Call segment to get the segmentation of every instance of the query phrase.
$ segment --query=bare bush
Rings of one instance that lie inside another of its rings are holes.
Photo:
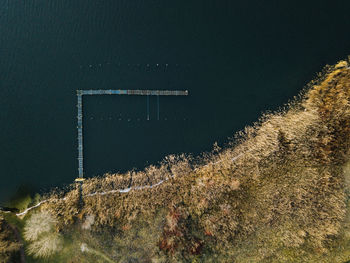
[[[33,255],[35,257],[47,258],[54,254],[62,249],[63,241],[61,235],[57,233],[56,228],[57,220],[47,211],[42,211],[32,215],[26,222],[24,229],[24,238],[28,241],[30,241],[30,243],[27,250],[29,254]]]
[[[44,235],[40,238],[30,243],[28,247],[28,253],[38,258],[47,258],[51,256],[62,249],[63,243],[61,236],[57,233],[46,233],[48,234]]]
[[[41,234],[51,231],[52,231],[57,221],[54,219],[48,211],[41,211],[41,212],[33,214],[26,222],[26,224],[24,228],[24,238],[29,241],[37,240]]]

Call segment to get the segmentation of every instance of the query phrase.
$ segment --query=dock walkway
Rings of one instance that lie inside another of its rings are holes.
[[[159,100],[159,96],[188,96],[188,90],[183,91],[179,90],[77,90],[77,120],[78,142],[78,177],[77,181],[83,181],[84,172],[83,147],[83,95],[130,95],[153,96],[158,96],[158,102]],[[149,102],[147,100],[147,107],[149,107],[148,104]],[[159,112],[158,114],[158,120],[159,118]],[[146,118],[149,119],[149,116]]]

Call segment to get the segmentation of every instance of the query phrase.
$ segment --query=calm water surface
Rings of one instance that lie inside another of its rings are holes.
[[[71,183],[77,175],[76,148],[76,89],[188,89],[191,95],[186,98],[160,98],[160,121],[156,120],[157,103],[154,97],[150,101],[151,120],[146,122],[146,97],[106,96],[84,98],[85,164],[87,176],[101,175],[105,172],[125,171],[133,168],[142,169],[145,165],[159,161],[167,154],[183,152],[197,154],[211,149],[213,142],[223,143],[238,130],[258,119],[262,111],[274,110],[293,97],[326,64],[334,63],[350,54],[350,38],[349,1],[309,1],[300,5],[293,1],[208,1],[74,0],[0,0],[0,7],[0,177],[0,199],[2,203],[13,195],[20,185],[32,186],[36,191]]]

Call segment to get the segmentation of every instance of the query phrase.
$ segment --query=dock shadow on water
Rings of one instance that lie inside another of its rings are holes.
[[[326,67],[316,80],[310,82],[300,95],[279,111],[263,115],[260,120],[236,135],[234,140],[221,148],[216,144],[211,152],[195,157],[188,155],[170,155],[157,165],[151,165],[142,171],[130,171],[118,174],[112,173],[85,180],[81,193],[76,185],[72,185],[65,191],[48,193],[35,208],[26,210],[16,216],[4,214],[5,218],[17,223],[25,237],[28,256],[41,262],[344,262],[350,259],[350,223],[349,219],[350,167],[349,157],[350,143],[350,70],[348,61],[342,61],[334,66]]]
[[[156,96],[149,97],[149,116],[147,113],[147,100],[146,96],[123,96],[87,96],[84,100],[84,176],[88,177],[100,175],[106,172],[125,172],[134,167],[139,169],[144,167],[151,163],[156,163],[161,160],[164,156],[174,153],[189,152],[198,141],[190,142],[194,123],[188,120],[190,114],[187,106],[191,103],[190,98],[177,96],[171,97],[164,96],[159,98],[160,102],[160,115],[158,121],[157,100]]]

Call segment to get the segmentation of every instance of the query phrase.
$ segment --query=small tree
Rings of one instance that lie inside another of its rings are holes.
[[[55,226],[57,222],[55,218],[53,218],[51,214],[46,211],[41,211],[41,212],[34,214],[28,219],[24,228],[24,237],[27,241],[31,241],[28,247],[28,253],[36,257],[48,258],[55,253],[62,249],[62,238],[60,234],[55,231]]]

